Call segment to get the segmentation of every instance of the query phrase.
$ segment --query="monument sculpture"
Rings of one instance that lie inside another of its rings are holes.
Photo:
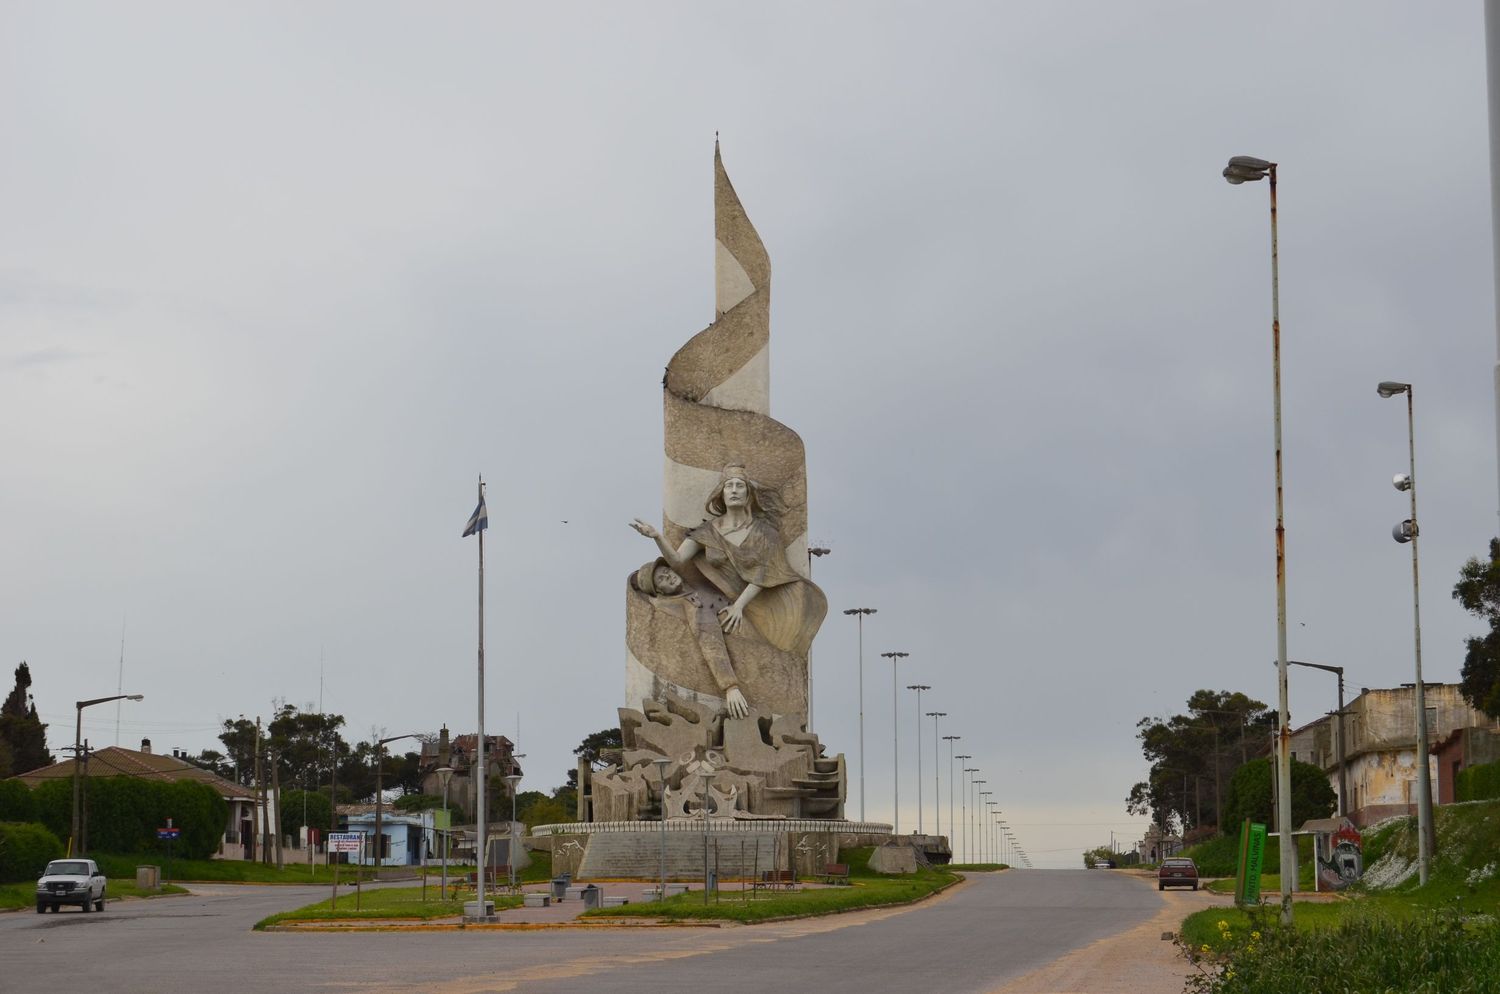
[[[665,465],[661,527],[637,518],[630,526],[655,544],[654,558],[630,572],[626,581],[626,705],[619,710],[623,747],[604,770],[580,769],[582,819],[597,822],[625,822],[662,812],[667,819],[842,820],[846,781],[842,756],[829,756],[806,726],[809,652],[827,611],[827,599],[808,574],[806,454],[798,434],[770,417],[769,311],[770,267],[768,255],[731,184],[715,147],[716,318],[671,357],[663,384]]]

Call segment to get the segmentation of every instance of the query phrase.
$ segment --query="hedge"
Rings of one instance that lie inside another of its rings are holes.
[[[0,822],[0,883],[12,883],[37,880],[50,860],[63,857],[63,847],[56,835],[38,823]]]
[[[1474,765],[1460,771],[1455,782],[1455,800],[1462,801],[1500,799],[1500,761],[1491,763]]]
[[[168,818],[181,830],[175,849],[182,858],[208,858],[217,852],[228,821],[228,804],[213,788],[192,780],[166,782],[124,777],[90,777],[85,779],[89,850],[126,854],[156,851],[157,846],[156,829],[166,826]],[[72,780],[46,780],[33,793],[39,821],[60,837],[67,837],[71,830],[72,802]]]

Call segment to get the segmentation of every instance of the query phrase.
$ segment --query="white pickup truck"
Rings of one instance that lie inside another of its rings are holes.
[[[92,859],[72,858],[50,861],[36,885],[36,910],[40,915],[50,907],[54,912],[62,905],[79,905],[83,912],[104,911],[106,879]]]

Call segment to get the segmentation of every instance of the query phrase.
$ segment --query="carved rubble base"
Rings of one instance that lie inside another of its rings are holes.
[[[842,819],[846,789],[843,756],[826,757],[816,735],[806,731],[801,715],[766,715],[754,709],[743,719],[728,718],[721,709],[669,696],[665,701],[645,700],[641,710],[623,708],[619,710],[623,745],[614,764],[589,775],[592,821],[634,821],[646,817],[664,796],[655,760],[669,759],[665,777],[665,817],[669,819],[735,818],[740,820],[797,818]]]

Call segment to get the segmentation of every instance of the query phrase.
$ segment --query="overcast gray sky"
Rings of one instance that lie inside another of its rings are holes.
[[[1174,712],[1195,688],[1240,690],[1273,704],[1275,641],[1268,228],[1265,184],[1228,187],[1218,174],[1230,154],[1280,161],[1289,609],[1292,657],[1345,665],[1352,689],[1412,679],[1410,557],[1388,537],[1406,506],[1388,479],[1406,467],[1405,408],[1374,393],[1381,378],[1416,384],[1427,678],[1456,681],[1471,621],[1448,596],[1457,571],[1496,531],[1491,253],[1481,4],[1454,3],[402,4],[337,4],[5,4],[0,23],[0,664],[29,660],[53,750],[71,740],[72,700],[115,693],[123,621],[126,689],[147,698],[123,709],[121,744],[204,749],[224,718],[318,700],[348,717],[351,734],[473,729],[475,542],[460,538],[480,471],[489,481],[488,727],[519,739],[530,788],[560,784],[583,735],[614,723],[624,681],[622,578],[651,553],[625,522],[661,514],[661,371],[675,349],[713,318],[712,137],[773,260],[772,413],[806,440],[812,538],[834,550],[815,567],[832,609],[814,650],[816,730],[857,769],[856,640],[844,607],[865,606],[868,814],[890,817],[892,676],[878,651],[909,650],[899,683],[925,682],[924,710],[943,710],[1037,864],[1076,866],[1080,850],[1141,832],[1122,800],[1145,769],[1133,732],[1139,717]],[[1334,706],[1330,676],[1293,671],[1292,718],[1300,725]],[[96,744],[115,741],[114,708],[97,708],[84,728]],[[903,827],[915,822],[914,755],[901,764]],[[931,824],[932,724],[923,720],[924,795]],[[914,700],[900,690],[900,736],[912,744]]]

